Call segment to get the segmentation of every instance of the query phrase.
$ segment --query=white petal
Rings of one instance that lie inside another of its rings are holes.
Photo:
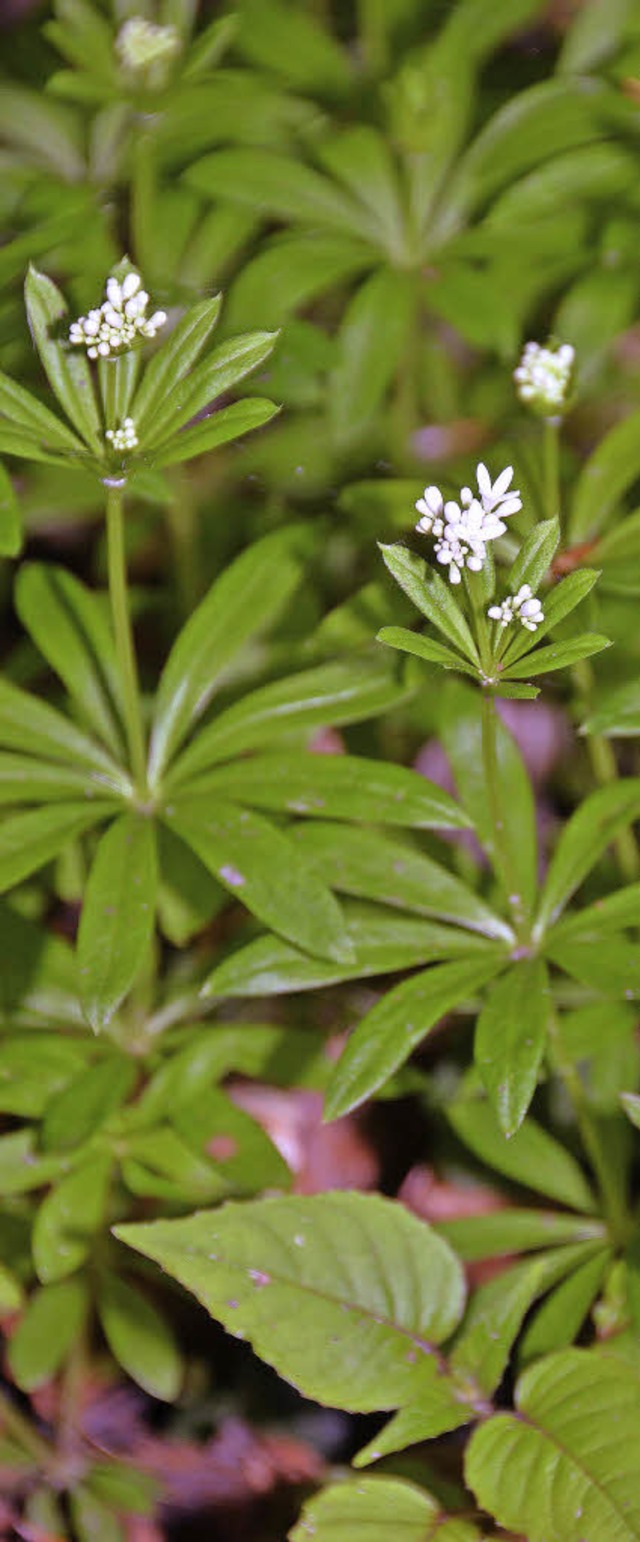
[[[478,463],[476,470],[476,475],[478,487],[483,500],[491,497],[492,489],[492,485],[490,476],[486,466],[482,463]]]
[[[451,523],[459,521],[461,514],[461,510],[459,504],[452,500],[448,500],[444,505],[444,515],[446,523]]]
[[[518,493],[510,496],[500,503],[498,512],[501,518],[507,518],[518,512],[522,509],[522,501]]]
[[[500,474],[493,485],[493,496],[496,501],[504,496],[514,474],[513,467],[508,466]]]

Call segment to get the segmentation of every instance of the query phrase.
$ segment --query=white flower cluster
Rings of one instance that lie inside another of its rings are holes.
[[[72,324],[69,331],[69,340],[73,345],[86,347],[88,359],[106,358],[129,349],[137,338],[153,338],[167,320],[165,311],[156,311],[150,318],[145,314],[150,297],[141,286],[141,277],[136,271],[130,271],[120,283],[113,275],[107,280],[105,300],[98,309],[93,309]]]
[[[168,25],[158,25],[141,16],[136,16],[128,19],[120,29],[115,41],[115,48],[123,65],[132,72],[138,73],[160,63],[164,63],[179,51],[181,44],[180,37],[175,27]]]
[[[566,401],[575,353],[572,345],[564,344],[554,349],[544,347],[534,342],[527,342],[519,364],[514,373],[517,393],[521,400],[535,410],[546,415],[552,415],[562,409]]]
[[[544,619],[541,603],[539,599],[533,596],[530,585],[524,583],[515,596],[507,596],[501,604],[491,606],[488,611],[488,615],[491,619],[499,622],[502,627],[509,625],[517,618],[528,631],[534,632]]]
[[[477,495],[467,487],[461,489],[459,501],[444,501],[440,490],[434,486],[427,487],[422,498],[417,501],[416,508],[421,515],[416,530],[436,536],[435,553],[438,562],[449,567],[449,577],[452,584],[459,584],[464,567],[476,572],[481,570],[486,559],[486,545],[507,531],[503,520],[521,509],[522,505],[519,493],[509,489],[513,474],[512,466],[504,469],[493,484],[485,464],[479,463],[476,470]]]
[[[132,451],[138,447],[139,442],[135,428],[134,421],[131,417],[125,417],[118,428],[107,430],[105,436],[114,451],[121,452]]]

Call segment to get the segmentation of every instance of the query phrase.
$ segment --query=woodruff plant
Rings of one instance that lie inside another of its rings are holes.
[[[293,593],[311,549],[305,531],[286,528],[257,543],[222,574],[176,640],[151,702],[142,700],[129,612],[124,533],[125,501],[140,468],[181,462],[266,421],[275,409],[261,398],[211,410],[214,400],[267,358],[273,339],[264,333],[208,350],[219,301],[198,304],[173,326],[151,307],[139,274],[124,262],[107,279],[105,299],[74,321],[50,280],[31,273],[26,298],[34,340],[68,424],[4,376],[0,381],[1,444],[9,454],[88,466],[105,490],[110,608],[63,569],[26,564],[17,578],[16,609],[70,697],[66,714],[6,681],[0,686],[0,877],[8,985],[0,1105],[25,1124],[0,1139],[0,1183],[13,1201],[34,1193],[35,1206],[14,1211],[14,1250],[0,1281],[17,1306],[35,1271],[37,1284],[10,1348],[15,1381],[29,1392],[68,1361],[73,1384],[79,1346],[97,1319],[113,1355],[148,1392],[173,1399],[182,1373],[170,1330],[135,1278],[137,1252],[158,1263],[308,1396],[355,1412],[392,1414],[355,1460],[358,1467],[471,1424],[465,1457],[466,1492],[446,1498],[389,1474],[333,1484],[308,1505],[292,1537],[386,1537],[394,1522],[419,1538],[436,1528],[473,1542],[492,1524],[540,1542],[581,1542],[638,1536],[637,1222],[628,1197],[633,1122],[637,1071],[631,1003],[640,993],[634,930],[640,920],[640,884],[611,888],[590,876],[608,847],[640,814],[640,780],[611,781],[597,740],[594,769],[603,783],[568,820],[541,881],[532,785],[495,702],[536,696],[531,680],[555,670],[581,668],[609,639],[577,628],[574,612],[594,587],[598,572],[579,567],[555,582],[562,522],[557,507],[519,542],[513,532],[527,513],[510,471],[477,466],[475,483],[452,500],[430,485],[418,501],[420,556],[401,544],[383,547],[385,566],[430,628],[383,627],[379,664],[358,657],[315,667],[238,694],[240,649],[273,620]],[[291,1178],[277,1150],[219,1086],[229,1069],[324,1088],[329,1118],[350,1112],[372,1096],[412,1092],[484,1165],[547,1202],[544,1211],[510,1204],[495,1213],[432,1228],[381,1196],[329,1193],[306,1199],[281,1193]],[[359,756],[315,757],[299,747],[300,730],[363,720],[417,687],[447,671],[440,725],[460,801],[411,772]],[[335,1066],[322,1055],[318,1034],[264,1025],[199,1026],[219,997],[263,995],[403,972],[362,1017]],[[48,1492],[69,1491],[77,1535],[88,1535],[88,1515],[110,1536],[123,1474],[85,1449],[52,1448],[9,1402],[3,1420]],[[177,991],[158,969],[156,928],[177,943],[216,907],[205,877],[272,929],[210,969],[191,962]],[[76,949],[39,933],[11,891],[74,843],[88,869]],[[473,1067],[451,1088],[407,1060],[429,1033],[450,1014],[476,1019]],[[554,350],[528,351],[520,367],[542,414],[549,503],[558,502],[555,452],[569,377],[559,393]],[[366,823],[415,831],[475,831],[489,866],[475,887],[413,837],[379,832]],[[469,1294],[460,1262],[516,1252],[519,1258]],[[567,1139],[556,1139],[537,1118],[561,1085]],[[618,1068],[612,1092],[598,1086],[604,1056]],[[513,1411],[503,1390],[507,1367],[520,1371]],[[422,661],[398,677],[388,649]],[[16,508],[8,502],[5,548],[17,544]],[[174,1213],[232,1196],[231,1204],[187,1216]],[[162,1217],[131,1223],[139,1199]],[[214,691],[234,688],[237,696],[213,712]],[[24,1045],[27,1026],[42,1058],[36,1069]],[[232,1142],[233,1160],[215,1159],[215,1140]],[[158,334],[160,347],[143,367],[143,347]],[[582,907],[566,912],[586,879]]]

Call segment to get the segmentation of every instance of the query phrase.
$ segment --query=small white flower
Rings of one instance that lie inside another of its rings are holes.
[[[179,52],[181,45],[180,37],[175,27],[170,25],[163,26],[149,21],[140,15],[129,18],[120,29],[115,40],[115,49],[125,69],[135,74],[145,73],[151,67],[166,63]]]
[[[463,568],[480,572],[486,559],[486,544],[506,532],[504,520],[522,507],[519,492],[509,490],[514,468],[506,467],[493,484],[486,467],[480,462],[476,472],[478,491],[476,496],[468,486],[461,489],[459,503],[453,500],[445,502],[439,489],[433,486],[427,487],[415,506],[421,516],[416,528],[420,533],[431,534],[437,538],[434,550],[437,561],[449,568],[449,579],[454,584],[459,584]]]
[[[120,283],[112,274],[106,281],[106,299],[100,307],[92,310],[72,323],[69,330],[69,340],[72,345],[85,347],[88,359],[105,358],[129,350],[138,339],[153,338],[166,321],[166,312],[156,310],[150,318],[145,313],[150,298],[141,285],[141,277],[136,271],[130,271]]]
[[[517,394],[522,401],[536,411],[546,416],[552,416],[562,410],[566,402],[575,354],[572,345],[564,344],[554,348],[546,348],[534,342],[527,342],[519,364],[514,373]]]
[[[528,584],[523,584],[516,595],[506,597],[501,604],[491,606],[488,610],[489,618],[496,621],[503,627],[512,623],[517,618],[528,631],[534,632],[544,620],[544,616],[540,600],[532,595],[532,590]]]
[[[132,417],[125,417],[119,427],[114,430],[110,429],[106,431],[105,437],[109,442],[112,449],[117,452],[131,451],[137,448],[139,442]]]

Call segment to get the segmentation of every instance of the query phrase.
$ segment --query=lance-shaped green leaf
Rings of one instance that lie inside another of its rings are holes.
[[[354,1467],[360,1468],[395,1452],[405,1452],[408,1447],[456,1430],[473,1421],[484,1412],[483,1400],[465,1378],[454,1378],[446,1366],[434,1359],[429,1366],[424,1366],[420,1384],[415,1390],[414,1399],[398,1410],[380,1432],[357,1453],[353,1460]]]
[[[391,989],[361,1021],[351,1036],[334,1072],[327,1095],[326,1118],[333,1119],[340,1117],[359,1105],[385,1084],[437,1022],[454,1007],[462,1005],[480,989],[504,965],[501,951],[486,948],[484,956],[436,965]]]
[[[472,1261],[547,1248],[561,1243],[597,1240],[606,1240],[606,1226],[593,1218],[537,1209],[508,1209],[439,1223],[437,1228],[463,1260]]]
[[[575,489],[569,523],[569,534],[572,542],[576,543],[596,534],[604,528],[620,499],[636,480],[640,471],[640,411],[636,411],[615,426],[599,444],[584,466]]]
[[[31,332],[52,388],[69,419],[92,450],[101,455],[103,447],[102,432],[89,365],[80,350],[75,350],[62,337],[64,329],[68,327],[68,311],[65,301],[53,281],[31,267],[25,285],[25,300]]]
[[[270,535],[247,549],[219,578],[184,627],[172,649],[162,674],[158,690],[150,752],[150,778],[155,781],[193,723],[205,710],[219,682],[221,672],[247,641],[275,618],[298,583],[301,572],[299,533],[290,529]]]
[[[430,1228],[393,1202],[373,1195],[327,1193],[306,1198],[290,1197],[227,1204],[220,1210],[183,1220],[119,1226],[116,1234],[191,1289],[213,1317],[250,1340],[257,1353],[310,1398],[353,1411],[397,1407],[409,1400],[420,1378],[422,1361],[451,1333],[460,1319],[464,1301],[463,1275],[455,1256]]]
[[[45,1284],[67,1277],[81,1265],[89,1253],[93,1236],[104,1220],[112,1159],[109,1153],[95,1150],[52,1188],[40,1206],[34,1224],[32,1244],[34,1262],[39,1279]]]
[[[427,619],[473,664],[478,666],[479,660],[476,646],[464,616],[445,582],[434,572],[427,581],[427,570],[425,562],[408,549],[398,544],[387,546],[381,544],[380,548],[385,564],[402,589]]]
[[[328,400],[331,425],[337,442],[344,443],[361,433],[380,407],[401,363],[415,318],[416,292],[412,275],[395,268],[381,267],[360,284],[344,312],[334,343],[335,366],[330,375]]]
[[[14,814],[0,825],[0,892],[6,891],[46,864],[67,845],[114,812],[114,804],[96,802],[88,808],[78,803],[62,803]]]
[[[539,1308],[520,1341],[519,1350],[519,1362],[523,1366],[553,1351],[570,1346],[578,1336],[595,1298],[602,1288],[613,1259],[612,1249],[603,1246],[576,1268],[552,1290]]]
[[[321,819],[368,820],[379,823],[426,829],[467,828],[470,820],[450,796],[414,771],[403,767],[355,756],[270,752],[209,772],[206,778],[207,789],[212,793],[218,790],[235,801],[266,809],[277,809]]]
[[[194,427],[184,429],[165,445],[152,452],[154,465],[163,466],[180,463],[194,458],[267,424],[279,410],[275,404],[264,398],[244,399],[214,413],[205,421],[201,421]]]
[[[9,1345],[8,1359],[11,1372],[18,1386],[25,1392],[30,1392],[52,1379],[65,1360],[82,1329],[88,1306],[88,1289],[86,1280],[80,1275],[37,1288],[30,1298],[27,1308]]]
[[[581,730],[584,734],[600,734],[613,737],[633,737],[640,734],[640,682],[634,681],[608,692],[606,697],[591,714]]]
[[[453,771],[460,800],[472,818],[479,837],[493,861],[497,860],[484,764],[482,706],[477,693],[459,683],[451,682],[444,693],[440,732]],[[519,750],[512,736],[496,713],[497,783],[496,795],[504,822],[505,839],[509,842],[512,868],[520,887],[514,899],[521,901],[520,908],[526,911],[532,907],[537,887],[537,842],[534,799],[531,783]]]
[[[241,54],[269,76],[275,75],[279,80],[283,78],[297,90],[320,94],[341,95],[350,88],[353,66],[346,49],[342,48],[319,18],[306,11],[293,10],[282,0],[247,0],[238,18],[238,44]]]
[[[553,928],[553,942],[583,939],[596,941],[606,933],[640,925],[640,883],[633,883],[625,886],[597,900],[592,904],[575,913],[564,916]]]
[[[330,887],[351,895],[413,911],[477,931],[490,938],[512,944],[514,935],[508,925],[456,876],[414,847],[368,830],[325,824],[301,826],[295,832],[295,839]]]
[[[454,669],[473,678],[477,678],[478,672],[460,655],[429,638],[401,626],[385,626],[377,634],[377,640],[397,650],[439,665],[446,669]]]
[[[640,997],[640,958],[637,944],[617,937],[602,937],[560,938],[556,940],[552,932],[545,950],[549,957],[568,974],[597,992],[631,1001]]]
[[[7,375],[0,371],[0,417],[35,438],[42,447],[83,454],[85,450],[84,444],[63,421],[58,418],[33,395]]]
[[[176,388],[165,394],[163,408],[156,406],[145,440],[145,447],[154,450],[198,414],[210,407],[216,399],[236,385],[271,355],[278,335],[271,332],[259,332],[235,338],[213,350]]]
[[[516,663],[507,664],[501,673],[501,679],[508,680],[526,678],[568,667],[582,659],[590,657],[611,646],[611,640],[599,634],[585,633],[578,638],[537,649]]]
[[[96,1032],[105,1027],[145,963],[154,928],[157,885],[157,857],[153,820],[131,812],[115,820],[100,841],[85,892],[78,937],[78,970],[82,997],[87,1018]]]
[[[166,1401],[173,1401],[178,1395],[182,1378],[182,1364],[169,1324],[150,1301],[134,1286],[111,1271],[105,1271],[100,1280],[98,1295],[98,1312],[106,1339],[115,1358],[129,1376],[151,1396]]]
[[[125,797],[130,791],[129,777],[108,753],[69,719],[48,704],[5,680],[0,682],[0,746],[48,761],[60,762],[71,768],[85,767],[99,778],[106,794],[110,789]]]
[[[17,612],[40,651],[62,680],[87,724],[117,757],[122,751],[122,740],[118,717],[121,695],[113,641],[104,611],[97,596],[92,594],[74,575],[59,567],[35,563],[23,566],[18,576],[15,593]]]
[[[532,1542],[583,1542],[588,1537],[635,1542],[640,1534],[640,1493],[637,1480],[637,1431],[640,1418],[640,1381],[634,1367],[579,1349],[549,1355],[528,1370],[517,1384],[515,1413],[499,1413],[476,1429],[466,1452],[465,1476],[481,1507],[504,1527],[524,1534]]]
[[[287,733],[307,732],[328,723],[333,726],[361,721],[378,715],[402,700],[406,692],[390,669],[368,659],[354,659],[346,662],[329,663],[274,682],[249,693],[206,726],[180,758],[168,779],[168,786],[181,788],[209,766],[238,755],[248,749],[259,748]]]
[[[41,1187],[59,1176],[68,1167],[68,1162],[57,1153],[42,1155],[35,1143],[35,1133],[33,1128],[25,1127],[0,1137],[0,1181],[4,1197],[25,1193]]]
[[[345,939],[351,944],[353,951],[350,963],[342,964],[315,958],[277,937],[262,937],[240,949],[215,969],[202,988],[202,995],[237,996],[255,996],[307,990],[352,979],[366,978],[448,958],[479,954],[489,945],[481,938],[457,928],[398,914],[376,904],[348,901],[342,907]]]
[[[255,213],[320,229],[324,228],[352,236],[371,237],[374,227],[371,215],[354,199],[337,187],[331,179],[289,157],[268,151],[241,148],[219,151],[204,157],[188,169],[187,181],[199,191],[217,200],[221,199],[249,207]]]
[[[546,967],[540,959],[517,961],[490,989],[477,1023],[474,1045],[474,1058],[501,1127],[507,1137],[512,1136],[524,1119],[536,1088],[538,1072],[544,1051],[550,1006],[549,983]]]
[[[375,252],[362,241],[324,231],[320,233],[301,232],[280,234],[262,247],[247,263],[234,282],[229,301],[228,323],[230,327],[252,325],[280,326],[294,313],[306,307],[311,301],[336,285],[352,279],[362,271],[371,268],[377,260]]]
[[[345,934],[344,922],[338,903],[291,841],[260,815],[219,799],[202,796],[166,808],[164,820],[186,842],[218,881],[265,923],[294,943],[314,954],[348,964],[353,955],[352,945]]]
[[[640,778],[629,779],[595,791],[577,809],[563,829],[551,862],[543,889],[536,921],[536,931],[539,936],[559,915],[569,899],[620,831],[640,816]]]
[[[85,1064],[86,1050],[84,1046],[70,1039],[47,1033],[32,1032],[4,1038],[0,1047],[0,1111],[34,1119],[41,1116],[51,1098],[69,1083]]]
[[[517,593],[521,585],[528,583],[535,594],[540,583],[547,573],[560,539],[560,526],[557,518],[537,523],[524,540],[517,557],[509,573],[507,582],[509,593]]]
[[[41,1130],[41,1142],[45,1150],[70,1150],[87,1142],[123,1104],[135,1085],[137,1074],[133,1057],[111,1050],[91,1066],[83,1068],[48,1102]]]
[[[229,1194],[229,1185],[223,1170],[205,1156],[196,1152],[166,1123],[158,1128],[134,1130],[121,1145],[122,1175],[127,1186],[133,1194],[145,1197],[159,1197],[182,1206],[214,1203]]]
[[[479,1159],[517,1184],[543,1194],[572,1209],[589,1213],[596,1209],[593,1196],[582,1170],[571,1154],[530,1117],[508,1141],[504,1135],[489,1104],[479,1099],[462,1098],[447,1106],[447,1117],[457,1135]]]
[[[406,1542],[455,1542],[481,1542],[481,1534],[475,1525],[466,1519],[447,1515],[438,1501],[422,1489],[410,1483],[391,1477],[368,1477],[337,1483],[323,1490],[305,1504],[300,1521],[289,1534],[290,1542],[306,1542],[311,1535],[318,1542],[387,1542],[391,1534]]]
[[[204,300],[189,309],[147,365],[130,409],[138,433],[153,424],[156,411],[161,407],[166,422],[167,400],[198,358],[217,322],[223,297],[219,294],[210,299]]]
[[[76,771],[59,763],[40,761],[28,755],[6,754],[0,751],[0,805],[27,803],[48,803],[60,801],[79,801],[105,798],[105,781],[101,773],[84,769]]]
[[[22,543],[22,526],[19,506],[10,477],[1,463],[0,466],[0,556],[12,557],[19,553]]]

